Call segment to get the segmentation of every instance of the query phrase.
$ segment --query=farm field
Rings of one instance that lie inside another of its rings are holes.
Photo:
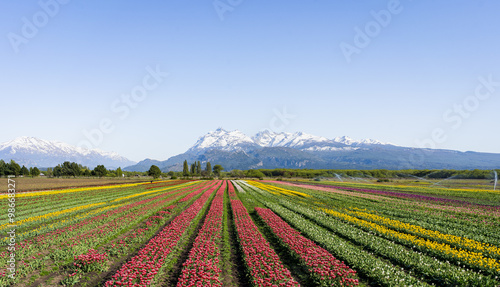
[[[475,188],[453,188],[362,183],[259,180],[166,180],[154,182],[123,182],[116,184],[63,188],[43,191],[17,192],[15,199],[15,223],[9,223],[7,193],[1,194],[0,232],[4,234],[0,243],[0,286],[500,286],[500,192]],[[9,267],[12,253],[17,264],[14,275]],[[11,224],[15,224],[15,245],[10,245],[12,230]]]
[[[55,178],[41,177],[17,177],[16,182],[18,185],[17,191],[25,191],[42,190],[59,189],[75,187],[108,185],[111,184],[122,184],[144,182],[150,182],[152,178],[148,177],[143,177],[105,178],[61,178],[53,177]],[[7,192],[7,185],[2,185],[0,188],[0,193],[4,193]]]

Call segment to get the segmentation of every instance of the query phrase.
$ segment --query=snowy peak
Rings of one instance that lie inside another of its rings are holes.
[[[247,151],[251,149],[270,147],[284,147],[310,151],[324,151],[355,150],[365,146],[383,144],[382,142],[370,139],[358,141],[346,136],[336,138],[332,140],[324,137],[309,134],[301,132],[290,133],[284,132],[277,133],[269,130],[260,131],[251,138],[237,130],[233,131],[228,131],[220,128],[199,138],[198,141],[187,151],[198,154],[210,149],[217,149],[227,151]]]
[[[103,164],[110,167],[126,166],[133,162],[122,156],[114,152],[107,152],[97,149],[90,150],[78,147],[65,143],[57,141],[49,141],[33,137],[29,137],[23,136],[7,142],[0,144],[0,158],[6,160],[14,159],[18,163],[31,166],[46,167],[54,166],[65,161],[74,161],[83,165],[94,166],[98,164]]]
[[[198,141],[187,151],[197,152],[209,149],[218,149],[230,151],[237,150],[243,150],[249,146],[254,146],[255,144],[252,139],[241,132],[242,131],[237,130],[229,132],[219,127],[216,131],[210,132],[203,136],[198,139]]]
[[[395,145],[387,142],[383,142],[376,140],[371,139],[355,140],[347,136],[343,136],[341,137],[337,137],[332,140],[336,142],[351,146],[368,145]]]
[[[256,134],[252,139],[253,139],[255,143],[263,147],[286,147],[297,148],[305,146],[307,144],[317,143],[328,142],[327,138],[312,135],[300,132],[292,133],[280,132],[282,133],[275,133],[271,131],[266,130]]]
[[[49,141],[33,137],[22,136],[8,142],[0,144],[0,151],[4,151],[9,150],[9,152],[13,154],[18,151],[29,152],[35,152],[47,154],[56,153],[70,153],[77,154],[83,156],[91,154],[98,154],[98,155],[110,157],[118,159],[126,159],[115,152],[106,152],[98,149],[94,149],[90,150],[70,145],[69,144],[57,141]]]

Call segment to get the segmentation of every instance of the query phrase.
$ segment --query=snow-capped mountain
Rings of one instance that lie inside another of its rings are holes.
[[[247,151],[250,149],[269,147],[284,147],[302,150],[313,151],[323,151],[354,150],[364,146],[375,145],[393,145],[389,143],[384,143],[377,140],[368,139],[357,141],[346,136],[333,138],[333,140],[323,137],[300,132],[290,133],[285,132],[277,133],[267,130],[262,131],[251,137],[248,136],[237,130],[233,131],[227,131],[220,128],[215,131],[210,132],[200,138],[188,151],[198,154],[211,149],[216,149],[226,151]]]
[[[76,162],[85,166],[92,168],[100,164],[104,165],[108,168],[113,168],[127,166],[134,163],[126,158],[114,152],[108,152],[97,149],[90,150],[74,146],[58,141],[49,141],[33,137],[18,137],[16,139],[0,144],[0,159],[7,161],[12,159],[21,165],[43,167],[52,167],[65,161]]]
[[[255,143],[263,147],[280,147],[301,148],[309,144],[314,144],[330,142],[327,138],[308,134],[302,132],[290,133],[283,132],[279,133],[275,133],[269,130],[265,130],[258,133],[252,138]]]
[[[346,136],[329,139],[300,132],[292,133],[277,133],[270,131],[262,131],[251,137],[246,135],[239,131],[227,131],[220,128],[199,138],[197,142],[184,153],[169,158],[163,161],[158,161],[147,159],[124,169],[130,171],[147,171],[152,164],[157,165],[163,171],[181,171],[185,159],[189,162],[199,161],[203,164],[209,162],[222,165],[226,171],[237,169],[249,169],[260,168],[264,169],[283,168],[338,169],[406,169],[415,168],[438,169],[491,169],[500,167],[500,154],[461,152],[449,150],[433,150],[432,155],[421,159],[422,154],[429,154],[430,152],[423,153],[422,149],[400,146],[371,139],[355,140]],[[419,158],[419,162],[411,161],[415,158]]]
[[[219,127],[216,131],[210,132],[203,136],[198,139],[198,141],[187,151],[190,152],[199,153],[205,150],[212,149],[217,149],[227,151],[234,151],[245,150],[249,148],[256,147],[256,145],[252,139],[241,132],[237,130],[233,131],[227,131]]]
[[[336,137],[332,140],[335,142],[341,143],[347,145],[353,146],[368,145],[392,145],[396,146],[397,145],[387,142],[383,142],[376,140],[371,139],[355,140],[347,136],[343,136],[341,137]]]

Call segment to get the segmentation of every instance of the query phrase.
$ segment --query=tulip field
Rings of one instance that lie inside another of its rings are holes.
[[[8,216],[8,194],[0,194],[3,211],[0,215],[0,230],[4,235],[0,241],[0,286],[289,286],[500,286],[500,192],[491,190],[336,182],[245,180],[165,180],[161,181],[18,192],[15,197],[15,220]]]

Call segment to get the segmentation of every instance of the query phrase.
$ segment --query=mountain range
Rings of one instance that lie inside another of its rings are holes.
[[[228,131],[220,128],[199,138],[195,144],[184,153],[172,157],[163,161],[147,159],[124,169],[131,171],[147,171],[152,164],[159,166],[162,171],[181,171],[184,160],[190,162],[199,161],[203,164],[208,161],[214,164],[220,164],[227,170],[240,169],[275,168],[345,169],[481,169],[491,169],[500,167],[500,154],[472,152],[465,152],[437,149],[423,149],[399,146],[394,144],[371,139],[355,140],[346,136],[330,139],[301,132],[291,133],[282,132],[278,133],[266,130],[250,137],[239,131]]]
[[[55,141],[49,141],[32,137],[18,137],[13,140],[0,144],[0,159],[6,161],[15,160],[18,164],[30,167],[53,167],[66,161],[75,162],[92,168],[98,165],[104,165],[108,168],[113,168],[129,166],[136,163],[114,152],[107,152],[96,149],[86,149],[70,145],[66,143]]]
[[[500,167],[500,154],[434,149],[423,149],[399,146],[394,144],[371,139],[357,140],[344,136],[330,139],[301,132],[291,133],[284,132],[278,133],[266,130],[249,137],[240,131],[228,131],[221,128],[203,135],[184,153],[163,160],[146,159],[136,163],[114,152],[107,152],[96,149],[88,150],[60,142],[48,141],[32,137],[20,137],[0,145],[0,159],[7,161],[12,159],[24,166],[52,167],[65,161],[73,161],[92,168],[101,163],[108,168],[124,167],[128,171],[147,171],[153,163],[163,171],[181,171],[184,160],[190,162],[199,161],[203,164],[209,162],[222,165],[226,171],[235,169],[280,168],[337,169],[494,169]]]

